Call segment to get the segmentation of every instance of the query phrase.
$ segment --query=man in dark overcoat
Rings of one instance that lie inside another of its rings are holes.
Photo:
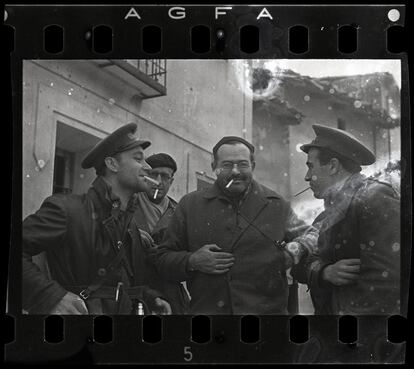
[[[23,222],[22,238],[23,242],[23,309],[32,314],[132,314],[145,312],[170,313],[170,307],[159,292],[150,288],[146,264],[146,255],[141,243],[140,231],[132,218],[137,206],[136,193],[146,190],[145,176],[151,168],[145,161],[143,150],[150,145],[149,141],[139,140],[136,135],[137,124],[131,123],[121,127],[96,145],[88,154],[82,162],[82,168],[96,168],[97,177],[86,194],[81,195],[69,194],[56,194],[47,198],[37,212],[27,217]],[[42,273],[31,257],[44,251],[46,252],[51,278]]]
[[[317,235],[303,222],[296,217],[288,202],[276,193],[255,181],[253,175],[255,165],[253,145],[244,139],[231,135],[220,140],[213,149],[213,158],[212,167],[217,177],[212,187],[187,194],[180,200],[158,251],[157,267],[162,275],[169,279],[186,280],[191,297],[189,314],[287,314],[288,294],[288,284],[285,271],[314,247]]]
[[[308,170],[305,176],[316,198],[324,200],[325,210],[314,220],[314,226],[320,230],[317,252],[311,255],[296,267],[295,275],[300,281],[309,285],[316,314],[398,314],[400,305],[400,194],[389,184],[361,174],[361,165],[372,165],[376,159],[373,153],[348,132],[334,128],[317,125],[313,125],[316,137],[312,142],[301,147],[307,155]]]
[[[140,230],[146,232],[146,236],[142,231],[141,234],[144,242],[155,258],[157,247],[164,235],[177,204],[175,200],[168,196],[169,189],[174,180],[174,176],[177,170],[177,165],[174,159],[169,155],[165,153],[157,153],[146,158],[146,162],[152,167],[149,176],[159,183],[148,183],[147,191],[139,193],[137,198],[139,205],[134,215],[137,224]],[[189,301],[189,297],[184,287],[180,282],[174,281],[170,281],[160,276],[154,268],[153,273],[153,283],[163,294],[170,304],[173,314],[185,314],[188,308]]]

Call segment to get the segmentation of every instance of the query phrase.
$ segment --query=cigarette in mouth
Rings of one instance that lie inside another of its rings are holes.
[[[232,184],[234,180],[232,179],[226,186],[226,188],[229,188]]]
[[[306,188],[303,190],[295,194],[294,197],[295,197],[303,193],[311,188],[312,187],[307,187],[309,188]]]
[[[159,185],[159,182],[147,176],[144,176],[144,179],[149,182],[150,182],[156,185]]]
[[[155,199],[156,199],[159,191],[157,188],[153,197]]]

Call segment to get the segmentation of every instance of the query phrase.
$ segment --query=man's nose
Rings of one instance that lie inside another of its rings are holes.
[[[148,173],[152,168],[148,163],[144,160],[142,164],[142,169]]]
[[[236,163],[233,164],[232,173],[235,174],[239,174],[240,172],[238,166],[238,164]]]
[[[305,178],[304,178],[306,182],[308,182],[312,179],[311,178],[309,171],[308,171],[305,176]]]

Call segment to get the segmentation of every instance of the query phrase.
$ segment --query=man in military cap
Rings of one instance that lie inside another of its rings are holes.
[[[131,123],[121,127],[96,145],[82,161],[82,168],[95,168],[97,177],[86,194],[80,195],[71,194],[67,195],[57,194],[46,199],[39,210],[24,220],[22,233],[23,245],[23,309],[33,314],[129,314],[143,311],[167,314],[171,312],[169,304],[161,298],[161,294],[147,285],[145,255],[138,228],[134,223],[133,214],[137,208],[136,193],[147,190],[145,178],[151,168],[144,160],[144,150],[150,145],[149,141],[139,140],[136,136],[137,124]],[[32,261],[32,257],[46,250],[51,279],[43,274]]]
[[[295,216],[289,204],[278,194],[255,181],[252,176],[255,166],[253,145],[244,139],[236,136],[222,138],[214,147],[212,168],[217,177],[215,183],[209,188],[187,194],[179,202],[158,251],[157,266],[160,272],[165,278],[178,281],[186,280],[191,296],[189,314],[287,314],[288,296],[288,285],[285,271],[316,245],[317,234],[307,233],[308,227]]]
[[[398,193],[389,184],[381,182],[373,178],[366,178],[360,173],[362,165],[372,165],[376,159],[373,153],[354,137],[346,131],[320,125],[313,125],[316,137],[311,143],[303,145],[301,149],[306,153],[308,170],[305,177],[316,198],[324,200],[325,210],[315,219],[314,224],[319,230],[318,252],[307,258],[306,263],[296,267],[295,275],[300,281],[309,285],[316,314],[398,314],[400,301],[400,199]]]
[[[136,221],[140,230],[146,232],[148,236],[143,236],[144,241],[154,257],[156,253],[156,247],[161,241],[171,218],[175,210],[177,202],[167,195],[174,180],[174,175],[177,170],[177,165],[174,159],[169,155],[165,153],[157,153],[146,158],[146,162],[152,167],[149,176],[159,183],[149,183],[146,192],[139,193],[137,199],[139,205],[134,215]],[[183,285],[177,281],[172,282],[160,277],[154,269],[153,278],[153,282],[170,303],[173,314],[183,314],[188,310],[189,297]],[[152,257],[148,263],[152,265]]]

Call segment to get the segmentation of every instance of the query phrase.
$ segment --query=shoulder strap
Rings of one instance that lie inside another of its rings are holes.
[[[85,289],[79,293],[80,297],[86,300],[90,295],[92,293],[97,290],[109,279],[120,264],[123,260],[128,266],[128,262],[126,259],[126,250],[124,244],[126,238],[128,227],[133,217],[133,212],[127,210],[126,215],[125,222],[121,240],[117,242],[116,247],[118,250],[116,257],[107,265],[106,270],[108,271],[105,276],[96,276],[92,283]]]

